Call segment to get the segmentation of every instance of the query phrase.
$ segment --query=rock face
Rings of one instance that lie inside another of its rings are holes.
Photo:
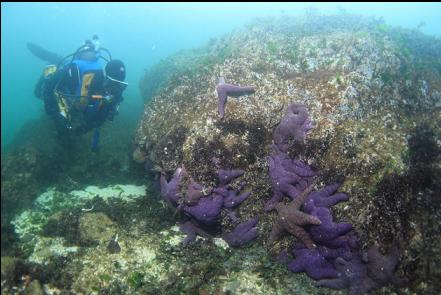
[[[4,255],[11,251],[11,246],[15,240],[14,236],[10,234],[11,230],[10,222],[14,216],[32,205],[32,201],[36,198],[51,177],[48,177],[46,173],[50,168],[49,157],[34,147],[21,147],[4,155],[2,153],[1,176],[1,245]]]
[[[101,135],[100,143],[101,149],[99,154],[91,152],[90,147],[91,133],[79,137],[65,138],[58,138],[52,121],[45,113],[38,119],[26,122],[15,136],[13,142],[2,150],[1,179],[1,242],[3,254],[13,255],[13,248],[14,236],[7,234],[12,231],[10,223],[14,216],[31,207],[34,200],[50,186],[56,186],[63,191],[69,191],[82,188],[92,183],[106,185],[110,183],[120,183],[129,178],[131,183],[135,182],[142,183],[143,179],[143,167],[137,167],[129,157],[129,152],[132,133],[127,131],[134,129],[136,125],[133,112],[130,118],[120,118],[111,124],[107,123],[100,129]]]
[[[198,51],[179,53],[150,70],[140,84],[146,102],[144,113],[137,132],[137,149],[169,175],[184,164],[189,177],[207,188],[216,184],[216,170],[212,163],[213,157],[217,158],[219,166],[229,169],[242,169],[244,173],[241,179],[253,193],[236,211],[242,221],[258,215],[263,237],[267,237],[276,218],[275,213],[264,213],[264,205],[273,195],[269,178],[267,158],[275,129],[291,103],[302,103],[308,110],[313,128],[309,132],[304,143],[296,141],[282,142],[289,156],[301,160],[319,171],[318,184],[343,183],[340,189],[350,196],[349,201],[332,208],[337,219],[352,223],[364,246],[380,240],[387,249],[393,242],[400,243],[403,257],[398,271],[415,280],[411,287],[427,292],[432,290],[424,282],[440,274],[436,267],[426,267],[439,264],[441,238],[434,234],[441,229],[435,213],[441,211],[441,205],[437,195],[440,191],[441,115],[441,41],[414,30],[395,29],[378,20],[344,14],[335,16],[311,16],[296,19],[285,17],[277,19],[255,21],[242,30],[213,41],[205,48]],[[219,120],[217,109],[218,98],[216,92],[219,76],[236,86],[255,85],[255,94],[228,100],[223,120]],[[428,161],[424,154],[430,154],[433,160]],[[429,264],[429,256],[438,261]],[[161,84],[151,77],[161,77]],[[278,130],[284,134],[289,134],[289,130]]]
[[[2,177],[1,188],[2,226],[18,211],[29,206],[38,193],[40,188],[39,182],[43,180],[41,176],[47,166],[48,160],[41,152],[34,148],[23,148],[9,154],[3,159],[2,155],[2,169],[1,173]]]

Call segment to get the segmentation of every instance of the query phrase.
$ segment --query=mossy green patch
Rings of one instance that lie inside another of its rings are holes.
[[[141,287],[143,283],[144,275],[144,274],[138,271],[133,271],[128,277],[128,282],[130,286],[136,289]]]

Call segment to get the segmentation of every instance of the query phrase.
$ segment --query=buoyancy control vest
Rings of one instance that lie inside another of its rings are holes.
[[[78,85],[76,91],[76,95],[81,97],[89,95],[89,88],[93,78],[98,73],[103,73],[103,64],[101,60],[98,59],[94,61],[84,60],[75,60],[71,63],[74,64],[78,70]]]
[[[69,117],[69,112],[73,109],[80,112],[89,110],[95,112],[101,107],[101,101],[95,101],[91,98],[89,90],[92,82],[96,75],[103,75],[103,62],[98,58],[94,59],[73,59],[67,66],[66,75],[61,80],[55,89],[55,93],[57,97],[60,109],[65,117]]]
[[[92,82],[96,75],[102,75],[103,71],[103,64],[101,60],[98,59],[93,61],[85,60],[75,60],[72,62],[78,70],[78,83],[75,94],[79,98],[74,101],[74,106],[77,110],[81,111],[96,112],[100,107],[102,102],[92,99],[89,91]]]

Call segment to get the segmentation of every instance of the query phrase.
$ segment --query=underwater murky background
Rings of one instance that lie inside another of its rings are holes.
[[[1,3],[1,152],[2,158],[1,215],[1,294],[347,294],[440,294],[441,220],[441,3],[431,3],[144,3]],[[126,64],[128,85],[117,117],[102,126],[98,154],[90,150],[92,131],[69,141],[60,141],[41,100],[34,96],[34,87],[46,64],[25,47],[28,41],[60,55],[69,55],[96,33],[102,46]],[[320,219],[323,224],[300,227],[303,221],[293,200],[310,197],[301,210]],[[289,232],[286,219],[297,228]],[[311,240],[321,247],[310,247]],[[293,120],[294,113],[303,119]],[[307,248],[295,243],[301,240]]]

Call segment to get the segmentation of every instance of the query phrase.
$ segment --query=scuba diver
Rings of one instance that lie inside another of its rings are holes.
[[[113,120],[123,99],[122,94],[128,84],[125,80],[126,70],[122,61],[112,59],[110,52],[104,48],[100,47],[98,37],[94,34],[92,40],[88,40],[72,54],[63,58],[32,43],[27,44],[28,49],[36,56],[51,63],[44,70],[35,88],[35,95],[44,101],[46,113],[52,117],[59,135],[63,136],[80,135],[95,129],[91,145],[92,151],[97,151],[99,139],[99,127],[107,120]],[[108,58],[102,57],[103,52],[107,53]]]

